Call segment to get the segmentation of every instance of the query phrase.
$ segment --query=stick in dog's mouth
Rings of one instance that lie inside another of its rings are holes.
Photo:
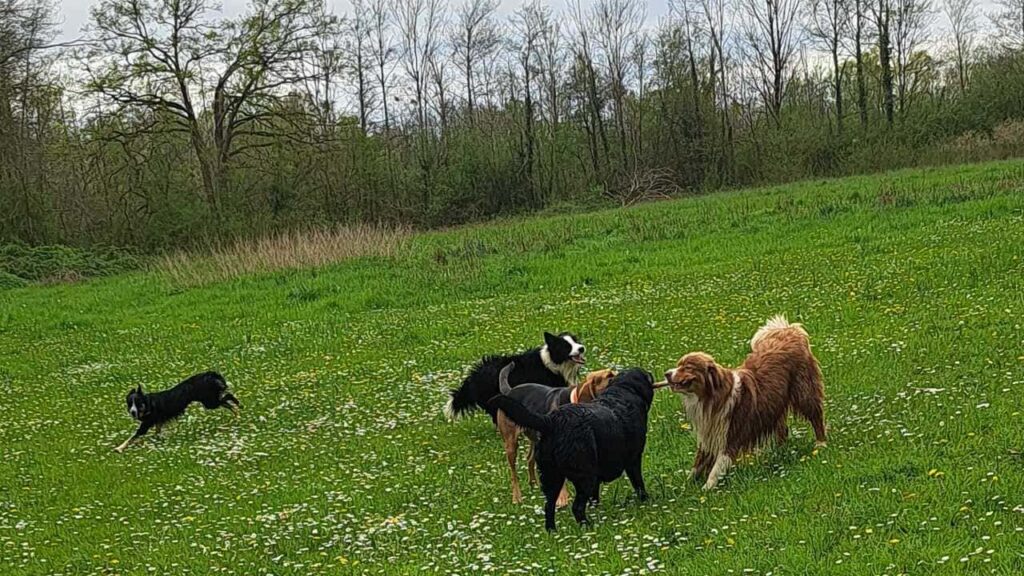
[[[653,388],[656,390],[662,388],[669,387],[671,384],[666,380],[667,381],[662,381],[653,385]]]

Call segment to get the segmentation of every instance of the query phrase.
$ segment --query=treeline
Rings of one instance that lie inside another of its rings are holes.
[[[252,0],[243,16],[225,19],[210,0],[101,0],[80,40],[54,46],[57,14],[50,0],[0,0],[0,242],[125,245],[153,251],[281,230],[360,222],[439,226],[562,206],[630,202],[729,187],[914,165],[1007,157],[1024,153],[1024,0],[1002,0],[993,14],[982,14],[971,0],[673,0],[668,17],[649,26],[643,0],[575,0],[558,13],[539,1],[524,3],[508,15],[499,14],[497,0],[356,0],[349,15],[333,15],[322,0]]]

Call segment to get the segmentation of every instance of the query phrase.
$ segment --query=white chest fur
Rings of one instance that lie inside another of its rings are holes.
[[[733,387],[729,396],[724,405],[709,411],[700,403],[696,395],[692,394],[685,394],[683,400],[687,418],[693,429],[699,448],[712,455],[719,455],[725,452],[727,440],[733,407],[740,395],[742,387],[740,376],[738,372],[734,372]]]
[[[542,361],[549,370],[562,376],[566,382],[571,387],[575,387],[579,382],[579,374],[580,366],[574,362],[568,361],[561,364],[555,364],[551,357],[550,351],[545,345],[540,352]]]

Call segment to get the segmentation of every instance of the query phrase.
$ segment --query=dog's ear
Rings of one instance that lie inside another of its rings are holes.
[[[545,331],[544,336],[545,343],[550,347],[558,342],[559,338],[555,336],[550,333]]]
[[[719,377],[717,366],[714,362],[710,362],[705,366],[706,376],[712,390],[716,390],[720,388],[721,383]]]
[[[142,394],[143,392],[141,384],[139,384],[136,390],[137,393]]]
[[[586,402],[592,400],[593,390],[592,390],[595,379],[593,374],[591,374],[581,383],[577,387],[577,397],[580,402]]]

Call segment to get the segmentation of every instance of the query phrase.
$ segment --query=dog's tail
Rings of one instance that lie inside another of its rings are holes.
[[[770,319],[758,330],[750,341],[751,349],[756,350],[759,344],[765,340],[771,334],[782,330],[795,329],[807,339],[808,335],[801,324],[797,323],[790,323],[785,316],[780,314],[775,316]]]
[[[504,412],[513,422],[522,427],[527,428],[543,433],[550,433],[553,429],[552,421],[550,416],[537,414],[528,409],[516,400],[510,397],[502,395],[498,395],[491,399],[489,403],[492,408],[496,408]]]
[[[449,391],[450,396],[444,408],[444,415],[450,420],[454,420],[460,416],[471,412],[478,408],[473,395],[470,389],[471,387],[468,378],[460,387]]]
[[[508,395],[511,391],[511,386],[509,383],[508,379],[511,372],[515,367],[515,362],[511,362],[503,368],[499,374],[499,388],[502,395]]]

